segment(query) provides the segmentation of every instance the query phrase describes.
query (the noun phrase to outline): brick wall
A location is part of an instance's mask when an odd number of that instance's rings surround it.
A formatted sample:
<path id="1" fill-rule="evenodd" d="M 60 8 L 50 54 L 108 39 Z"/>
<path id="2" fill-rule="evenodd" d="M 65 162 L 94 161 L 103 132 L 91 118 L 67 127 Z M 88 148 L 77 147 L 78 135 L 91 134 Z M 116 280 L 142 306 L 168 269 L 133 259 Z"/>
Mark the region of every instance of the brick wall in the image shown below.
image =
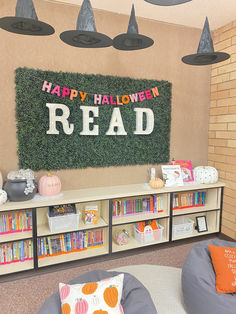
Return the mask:
<path id="1" fill-rule="evenodd" d="M 214 31 L 213 35 L 214 47 L 215 51 L 221 51 L 229 53 L 231 56 L 229 60 L 212 65 L 211 78 L 211 95 L 210 108 L 209 131 L 209 137 L 208 164 L 215 167 L 219 172 L 220 180 L 226 183 L 223 206 L 222 232 L 231 238 L 236 239 L 236 21 L 234 21 Z"/>

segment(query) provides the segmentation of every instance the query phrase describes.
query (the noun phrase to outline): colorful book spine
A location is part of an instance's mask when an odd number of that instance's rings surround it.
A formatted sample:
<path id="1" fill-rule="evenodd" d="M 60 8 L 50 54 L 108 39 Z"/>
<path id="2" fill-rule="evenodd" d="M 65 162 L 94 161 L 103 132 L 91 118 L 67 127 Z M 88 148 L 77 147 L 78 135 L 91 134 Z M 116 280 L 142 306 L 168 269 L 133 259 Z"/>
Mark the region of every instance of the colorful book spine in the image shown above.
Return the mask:
<path id="1" fill-rule="evenodd" d="M 26 231 L 32 230 L 32 212 L 30 211 L 25 211 L 21 211 L 7 214 L 1 214 L 0 217 L 0 235 L 3 234 Z"/>
<path id="2" fill-rule="evenodd" d="M 38 238 L 38 257 L 40 258 L 48 256 L 52 256 L 85 250 L 85 249 L 92 248 L 103 245 L 103 229 L 98 230 L 84 231 L 63 234 L 55 236 L 44 237 Z"/>
<path id="3" fill-rule="evenodd" d="M 206 202 L 206 192 L 204 191 L 196 191 L 198 192 L 180 193 L 174 193 L 173 196 L 173 209 L 180 209 L 192 207 L 205 206 Z"/>
<path id="4" fill-rule="evenodd" d="M 32 260 L 33 258 L 33 249 L 32 240 L 23 240 L 21 241 L 13 242 L 1 245 L 0 246 L 0 265 L 8 264 L 16 262 L 23 262 L 27 260 Z"/>

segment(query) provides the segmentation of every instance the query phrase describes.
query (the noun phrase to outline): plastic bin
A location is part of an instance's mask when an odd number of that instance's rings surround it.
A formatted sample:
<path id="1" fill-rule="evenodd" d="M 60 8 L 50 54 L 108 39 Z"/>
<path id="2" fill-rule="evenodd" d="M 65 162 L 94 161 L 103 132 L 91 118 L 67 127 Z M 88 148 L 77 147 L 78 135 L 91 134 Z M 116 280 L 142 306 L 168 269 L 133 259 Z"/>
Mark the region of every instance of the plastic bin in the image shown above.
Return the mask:
<path id="1" fill-rule="evenodd" d="M 51 217 L 49 217 L 48 213 L 47 215 L 49 227 L 51 232 L 62 231 L 73 229 L 78 229 L 80 217 L 81 212 L 80 214 L 79 210 L 76 214 L 68 214 L 59 216 Z"/>
<path id="2" fill-rule="evenodd" d="M 194 225 L 194 221 L 191 219 L 184 216 L 185 217 L 176 217 L 173 219 L 173 223 L 172 232 L 174 238 L 177 237 L 185 235 L 192 234 L 194 229 L 193 227 Z"/>
<path id="3" fill-rule="evenodd" d="M 157 223 L 159 229 L 148 231 L 150 232 L 141 232 L 137 229 L 135 225 L 134 226 L 134 234 L 135 238 L 140 244 L 144 244 L 154 242 L 161 241 L 162 239 L 162 235 L 164 228 L 164 227 Z"/>

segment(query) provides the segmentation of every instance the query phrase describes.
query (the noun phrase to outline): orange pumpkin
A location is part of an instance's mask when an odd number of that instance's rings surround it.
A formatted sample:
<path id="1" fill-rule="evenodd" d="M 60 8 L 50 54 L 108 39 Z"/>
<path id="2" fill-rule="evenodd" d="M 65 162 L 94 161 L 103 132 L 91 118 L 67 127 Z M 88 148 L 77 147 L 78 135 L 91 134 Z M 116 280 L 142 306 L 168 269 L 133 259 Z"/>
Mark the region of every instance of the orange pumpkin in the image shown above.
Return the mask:
<path id="1" fill-rule="evenodd" d="M 82 290 L 83 294 L 87 295 L 91 294 L 95 292 L 98 286 L 98 283 L 96 282 L 92 282 L 90 283 L 86 283 L 82 288 Z"/>
<path id="2" fill-rule="evenodd" d="M 115 286 L 111 286 L 107 288 L 106 288 L 103 294 L 104 298 L 105 301 L 108 306 L 113 308 L 117 305 L 118 299 L 118 291 L 116 287 Z"/>
<path id="3" fill-rule="evenodd" d="M 106 311 L 101 310 L 97 310 L 92 313 L 94 314 L 108 314 L 108 312 Z"/>
<path id="4" fill-rule="evenodd" d="M 164 186 L 164 182 L 159 178 L 154 178 L 149 181 L 150 186 L 154 189 L 159 189 L 163 187 Z"/>
<path id="5" fill-rule="evenodd" d="M 71 309 L 69 304 L 68 303 L 64 303 L 62 307 L 62 314 L 70 314 L 71 313 Z"/>

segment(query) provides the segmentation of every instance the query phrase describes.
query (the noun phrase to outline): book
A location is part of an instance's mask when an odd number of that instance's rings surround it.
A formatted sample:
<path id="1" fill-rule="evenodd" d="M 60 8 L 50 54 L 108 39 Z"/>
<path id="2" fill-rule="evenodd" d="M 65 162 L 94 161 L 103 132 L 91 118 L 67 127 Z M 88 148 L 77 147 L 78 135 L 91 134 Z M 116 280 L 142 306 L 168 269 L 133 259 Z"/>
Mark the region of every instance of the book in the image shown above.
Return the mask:
<path id="1" fill-rule="evenodd" d="M 186 182 L 193 182 L 194 180 L 192 166 L 192 162 L 189 160 L 172 160 L 171 163 L 173 165 L 180 165 L 181 171 L 182 176 L 184 184 Z"/>
<path id="2" fill-rule="evenodd" d="M 182 176 L 181 171 L 180 165 L 162 165 L 161 167 L 162 171 L 163 179 L 166 187 L 181 186 L 183 186 L 184 185 Z"/>
<path id="3" fill-rule="evenodd" d="M 87 205 L 86 207 L 85 205 L 84 216 L 84 223 L 87 224 L 97 224 L 98 220 L 98 206 L 96 205 Z"/>

